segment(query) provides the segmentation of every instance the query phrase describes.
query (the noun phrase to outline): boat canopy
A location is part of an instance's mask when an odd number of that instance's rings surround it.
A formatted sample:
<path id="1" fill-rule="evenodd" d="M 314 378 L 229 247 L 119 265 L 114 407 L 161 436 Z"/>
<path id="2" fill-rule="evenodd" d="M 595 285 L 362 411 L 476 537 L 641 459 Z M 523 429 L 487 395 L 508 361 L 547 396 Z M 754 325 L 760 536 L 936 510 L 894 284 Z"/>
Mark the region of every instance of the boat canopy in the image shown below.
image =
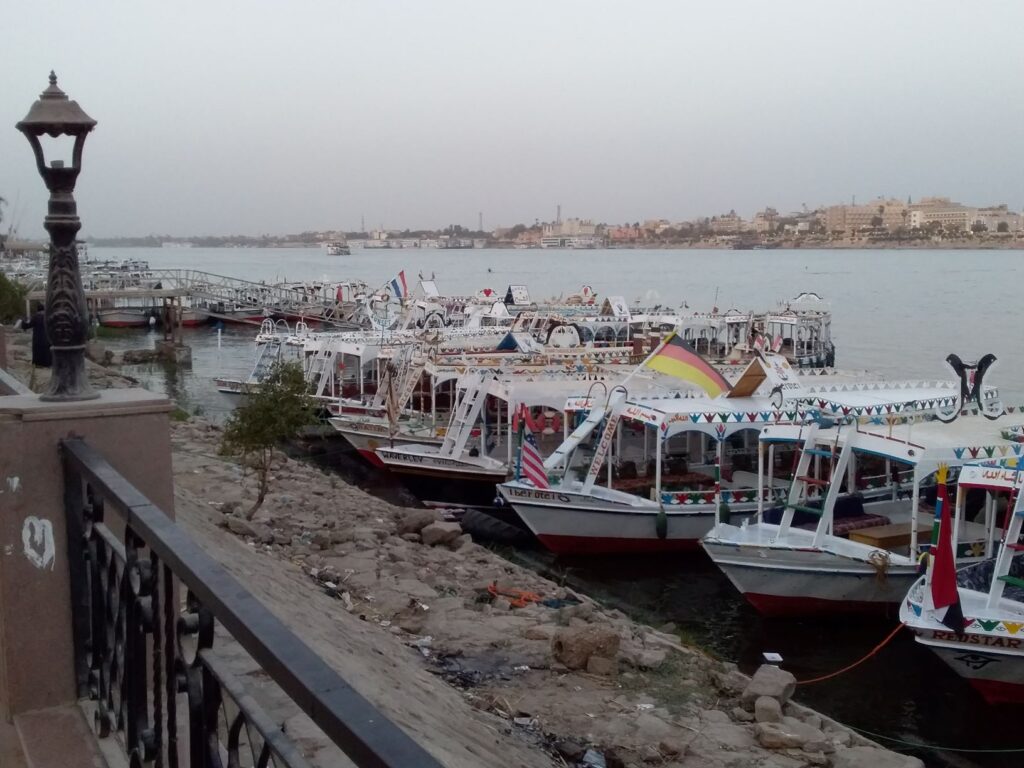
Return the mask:
<path id="1" fill-rule="evenodd" d="M 1024 458 L 1014 457 L 995 459 L 967 464 L 961 469 L 958 480 L 959 486 L 967 488 L 979 488 L 991 491 L 1001 491 L 1020 490 L 1024 489 Z"/>
<path id="2" fill-rule="evenodd" d="M 866 424 L 856 422 L 820 430 L 815 440 L 823 444 L 833 443 L 840 446 L 852 435 L 856 436 L 855 450 L 912 465 L 924 476 L 936 470 L 940 464 L 959 466 L 978 459 L 997 459 L 1021 457 L 1024 453 L 1024 444 L 1008 439 L 1004 434 L 1008 416 L 1003 416 L 993 420 L 978 414 L 959 417 L 955 422 L 947 423 L 937 420 L 915 422 L 913 418 L 901 418 L 900 423 L 886 424 L 873 420 Z M 803 442 L 800 427 L 773 426 L 765 429 L 759 438 L 763 442 Z"/>

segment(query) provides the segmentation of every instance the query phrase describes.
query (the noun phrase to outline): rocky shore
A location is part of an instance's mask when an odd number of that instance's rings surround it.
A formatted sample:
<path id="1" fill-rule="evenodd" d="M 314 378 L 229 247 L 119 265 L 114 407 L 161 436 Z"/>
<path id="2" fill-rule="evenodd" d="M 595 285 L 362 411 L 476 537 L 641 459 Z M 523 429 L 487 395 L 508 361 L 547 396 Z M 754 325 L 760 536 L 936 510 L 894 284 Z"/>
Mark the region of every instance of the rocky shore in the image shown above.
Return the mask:
<path id="1" fill-rule="evenodd" d="M 241 465 L 218 456 L 219 427 L 194 418 L 171 423 L 177 521 L 358 690 L 448 766 L 530 766 L 766 768 L 922 766 L 919 760 L 890 752 L 791 700 L 796 682 L 788 672 L 765 665 L 750 679 L 728 664 L 681 645 L 671 626 L 647 627 L 477 545 L 456 523 L 442 521 L 434 511 L 393 506 L 301 461 L 284 458 L 274 473 L 270 495 L 251 521 L 243 515 L 256 497 Z M 226 637 L 218 642 L 253 683 L 265 705 L 316 766 L 341 766 L 350 764 Z M 131 384 L 115 371 L 90 364 L 90 375 L 97 386 Z M 9 368 L 27 380 L 22 344 L 14 343 Z"/>
<path id="2" fill-rule="evenodd" d="M 456 719 L 482 723 L 495 739 L 495 763 L 479 758 L 473 765 L 510 765 L 503 744 L 531 750 L 525 765 L 643 766 L 914 766 L 920 761 L 887 752 L 836 723 L 790 701 L 796 682 L 788 672 L 766 665 L 751 680 L 729 665 L 682 646 L 670 629 L 646 627 L 478 546 L 453 522 L 442 522 L 434 511 L 394 507 L 300 461 L 284 459 L 273 480 L 273 491 L 251 521 L 242 516 L 254 497 L 239 465 L 217 457 L 218 428 L 194 419 L 173 425 L 172 437 L 179 516 L 219 526 L 246 542 L 254 559 L 275 560 L 305 577 L 305 589 L 330 601 L 328 611 L 356 620 L 407 661 L 430 673 L 437 684 L 458 692 L 464 706 Z M 387 712 L 392 681 L 399 691 L 405 683 L 387 678 L 356 687 Z"/>

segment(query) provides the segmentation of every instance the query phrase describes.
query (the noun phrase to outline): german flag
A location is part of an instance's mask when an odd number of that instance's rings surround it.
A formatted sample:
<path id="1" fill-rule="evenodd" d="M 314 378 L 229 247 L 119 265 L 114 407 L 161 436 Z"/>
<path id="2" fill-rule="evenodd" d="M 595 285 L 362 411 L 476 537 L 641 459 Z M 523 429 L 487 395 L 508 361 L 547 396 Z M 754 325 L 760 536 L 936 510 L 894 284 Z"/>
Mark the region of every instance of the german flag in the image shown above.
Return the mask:
<path id="1" fill-rule="evenodd" d="M 702 389 L 709 397 L 714 398 L 729 390 L 730 386 L 723 376 L 707 362 L 685 341 L 675 333 L 671 333 L 645 362 L 643 366 L 695 385 Z"/>

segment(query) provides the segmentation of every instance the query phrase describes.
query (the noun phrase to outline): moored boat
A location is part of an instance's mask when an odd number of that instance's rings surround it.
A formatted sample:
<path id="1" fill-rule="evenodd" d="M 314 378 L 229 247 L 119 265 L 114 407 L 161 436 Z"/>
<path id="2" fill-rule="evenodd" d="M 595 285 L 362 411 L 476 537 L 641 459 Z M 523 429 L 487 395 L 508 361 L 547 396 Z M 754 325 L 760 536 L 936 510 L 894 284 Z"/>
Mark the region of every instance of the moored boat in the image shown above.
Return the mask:
<path id="1" fill-rule="evenodd" d="M 1016 454 L 1022 447 L 1001 434 L 1006 421 L 976 412 L 948 424 L 934 417 L 951 406 L 960 413 L 959 382 L 898 390 L 866 389 L 856 398 L 843 399 L 838 393 L 819 403 L 836 423 L 765 427 L 760 438 L 762 459 L 768 454 L 767 467 L 773 467 L 772 452 L 779 445 L 800 445 L 788 499 L 780 508 L 761 511 L 756 519 L 736 525 L 720 522 L 702 541 L 703 548 L 747 600 L 761 613 L 774 616 L 894 610 L 918 575 L 918 544 L 932 527 L 933 513 L 922 504 L 934 489 L 933 477 L 940 465 L 958 467 L 975 455 Z M 983 524 L 964 522 L 961 529 L 962 559 L 977 558 L 977 549 L 993 523 L 989 516 Z M 864 487 L 866 469 L 881 460 L 885 468 L 875 478 L 883 483 L 883 492 Z M 997 390 L 988 388 L 983 397 L 986 407 L 999 410 Z M 857 400 L 871 412 L 865 417 L 848 415 Z M 900 469 L 910 478 L 909 489 L 892 474 Z"/>
<path id="2" fill-rule="evenodd" d="M 1024 544 L 1020 539 L 1024 514 L 1024 459 L 1019 456 L 967 465 L 960 472 L 953 527 L 949 535 L 955 543 L 964 513 L 964 497 L 971 488 L 985 492 L 985 508 L 997 508 L 1005 503 L 1005 531 L 997 556 L 958 568 L 954 577 L 943 568 L 941 547 L 931 561 L 928 572 L 913 584 L 900 607 L 900 621 L 913 632 L 917 642 L 927 647 L 992 704 L 1024 703 Z M 956 583 L 943 584 L 944 577 Z"/>
<path id="3" fill-rule="evenodd" d="M 100 308 L 95 311 L 96 320 L 101 326 L 115 328 L 149 327 L 156 324 L 156 316 L 152 307 L 134 307 L 126 306 L 124 307 Z"/>

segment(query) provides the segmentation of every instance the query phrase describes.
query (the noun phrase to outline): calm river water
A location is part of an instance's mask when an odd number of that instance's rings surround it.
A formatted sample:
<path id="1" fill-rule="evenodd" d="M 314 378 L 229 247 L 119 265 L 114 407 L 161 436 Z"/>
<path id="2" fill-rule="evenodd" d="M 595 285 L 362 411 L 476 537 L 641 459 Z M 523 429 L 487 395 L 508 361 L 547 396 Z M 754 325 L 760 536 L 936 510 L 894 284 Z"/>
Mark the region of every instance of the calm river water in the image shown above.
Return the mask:
<path id="1" fill-rule="evenodd" d="M 838 366 L 909 378 L 950 378 L 945 358 L 951 352 L 968 361 L 991 351 L 1000 359 L 985 381 L 999 386 L 1007 403 L 1024 404 L 1024 350 L 1019 322 L 1024 318 L 1024 253 L 1016 251 L 777 250 L 773 251 L 623 250 L 581 251 L 529 250 L 354 250 L 350 257 L 329 257 L 320 249 L 92 249 L 92 258 L 144 258 L 154 267 L 192 268 L 252 280 L 360 279 L 378 286 L 404 269 L 411 287 L 419 274 L 435 277 L 442 294 L 468 294 L 487 286 L 501 292 L 509 283 L 526 284 L 535 300 L 570 293 L 589 283 L 601 295 L 622 295 L 630 302 L 678 306 L 685 301 L 693 309 L 765 310 L 804 291 L 814 291 L 831 303 Z M 835 621 L 767 621 L 748 608 L 714 566 L 701 557 L 618 559 L 614 562 L 554 561 L 541 559 L 584 589 L 639 612 L 655 623 L 672 621 L 697 642 L 751 672 L 765 650 L 779 652 L 799 680 L 830 672 L 858 659 L 888 634 L 893 622 L 852 618 Z M 1024 737 L 1017 729 L 1024 710 L 988 707 L 933 655 L 902 634 L 874 658 L 847 675 L 799 690 L 799 699 L 850 725 L 907 741 L 973 749 L 1024 748 Z M 219 419 L 233 403 L 215 391 L 211 378 L 221 375 L 245 376 L 252 364 L 253 330 L 228 326 L 219 339 L 212 327 L 186 331 L 186 342 L 193 347 L 193 368 L 137 367 L 130 372 L 149 386 Z M 963 754 L 920 752 L 929 765 L 1016 767 L 1024 765 L 1024 753 Z M 157 334 L 132 332 L 106 339 L 115 350 L 150 345 Z"/>

